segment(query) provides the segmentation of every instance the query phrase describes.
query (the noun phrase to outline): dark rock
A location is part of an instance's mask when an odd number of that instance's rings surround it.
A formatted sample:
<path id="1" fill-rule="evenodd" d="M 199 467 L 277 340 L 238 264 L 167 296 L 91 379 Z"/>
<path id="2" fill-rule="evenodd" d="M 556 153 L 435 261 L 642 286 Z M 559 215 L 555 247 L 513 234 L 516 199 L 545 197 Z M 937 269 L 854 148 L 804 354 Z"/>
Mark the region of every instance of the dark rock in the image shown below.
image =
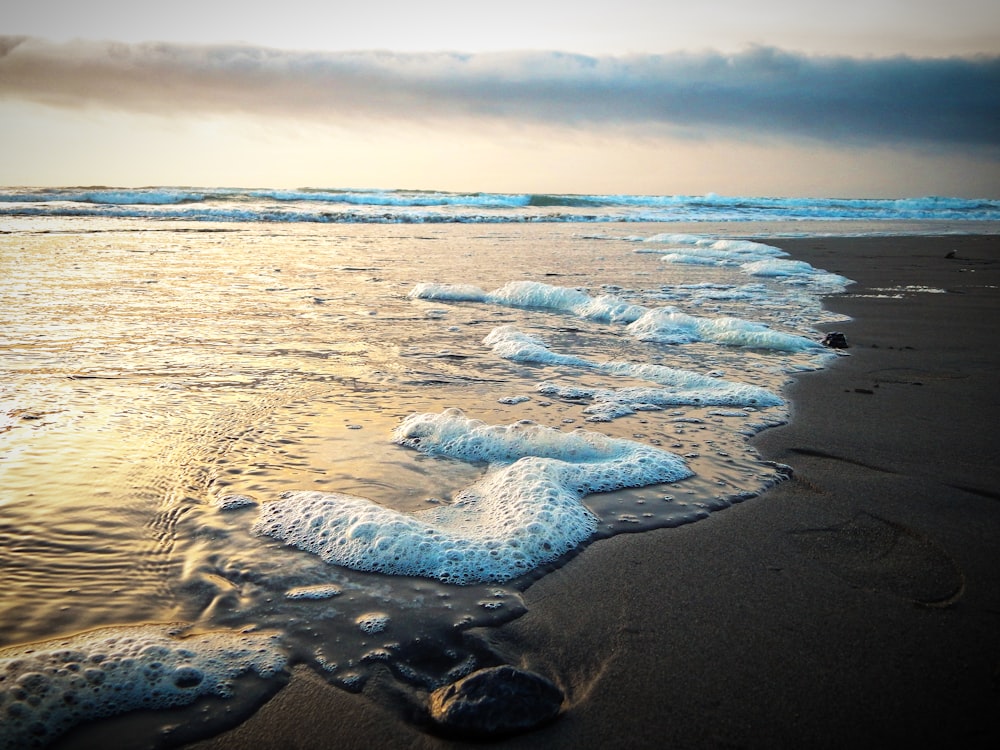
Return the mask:
<path id="1" fill-rule="evenodd" d="M 559 688 L 543 676 L 506 665 L 476 671 L 464 678 L 431 693 L 429 705 L 431 716 L 441 729 L 447 732 L 477 738 L 484 738 L 526 731 L 553 719 L 560 711 L 564 696 Z"/>
<path id="2" fill-rule="evenodd" d="M 834 331 L 827 333 L 822 342 L 823 345 L 830 348 L 840 349 L 844 349 L 848 348 L 846 336 L 841 332 Z"/>

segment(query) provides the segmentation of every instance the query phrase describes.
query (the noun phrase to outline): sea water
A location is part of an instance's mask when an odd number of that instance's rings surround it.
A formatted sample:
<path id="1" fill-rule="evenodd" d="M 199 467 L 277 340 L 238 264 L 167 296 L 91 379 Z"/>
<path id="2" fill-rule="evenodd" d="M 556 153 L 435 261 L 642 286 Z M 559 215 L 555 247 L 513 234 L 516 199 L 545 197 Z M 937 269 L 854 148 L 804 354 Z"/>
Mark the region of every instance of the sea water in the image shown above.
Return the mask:
<path id="1" fill-rule="evenodd" d="M 212 221 L 257 221 L 291 223 L 401 223 L 668 222 L 810 222 L 897 222 L 892 231 L 917 231 L 928 222 L 990 222 L 1000 219 L 1000 200 L 933 196 L 897 199 L 761 197 L 706 195 L 599 195 L 462 192 L 372 189 L 269 189 L 182 187 L 117 188 L 96 186 L 61 188 L 0 188 L 0 216 L 103 217 Z"/>
<path id="2" fill-rule="evenodd" d="M 603 222 L 598 232 L 580 222 L 410 223 L 225 222 L 77 215 L 65 206 L 58 216 L 8 218 L 0 242 L 0 581 L 0 747 L 43 746 L 63 732 L 119 710 L 187 705 L 212 696 L 230 703 L 260 698 L 260 690 L 242 690 L 238 674 L 279 685 L 288 665 L 302 661 L 342 689 L 360 690 L 375 669 L 387 670 L 404 686 L 431 690 L 490 662 L 461 636 L 468 628 L 500 624 L 524 613 L 524 587 L 603 537 L 698 521 L 761 492 L 783 475 L 746 445 L 749 436 L 789 416 L 782 389 L 794 372 L 821 367 L 834 354 L 820 346 L 816 326 L 837 319 L 821 307 L 821 296 L 842 291 L 848 280 L 786 257 L 778 243 L 734 239 L 746 225 L 730 226 L 727 237 L 657 224 Z M 184 205 L 163 191 L 152 205 Z"/>

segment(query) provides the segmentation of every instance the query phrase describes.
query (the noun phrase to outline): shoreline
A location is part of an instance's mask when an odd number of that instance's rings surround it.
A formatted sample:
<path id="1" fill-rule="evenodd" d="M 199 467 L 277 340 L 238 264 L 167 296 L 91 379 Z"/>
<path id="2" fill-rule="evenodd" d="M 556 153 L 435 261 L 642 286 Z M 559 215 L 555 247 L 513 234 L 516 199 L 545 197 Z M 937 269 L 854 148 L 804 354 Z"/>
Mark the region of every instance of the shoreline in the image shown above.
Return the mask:
<path id="1" fill-rule="evenodd" d="M 1000 468 L 993 464 L 1000 403 L 994 387 L 1000 361 L 994 337 L 1000 318 L 1000 237 L 963 235 L 938 237 L 809 238 L 778 241 L 792 257 L 856 280 L 845 295 L 826 298 L 826 307 L 852 316 L 852 321 L 825 328 L 845 331 L 851 349 L 820 372 L 797 374 L 784 393 L 792 403 L 792 420 L 751 440 L 764 458 L 792 465 L 795 475 L 767 492 L 699 523 L 599 540 L 525 590 L 526 615 L 504 626 L 468 633 L 507 661 L 555 680 L 567 695 L 563 714 L 549 726 L 490 744 L 513 748 L 680 747 L 873 747 L 905 742 L 984 748 L 1000 737 L 1000 641 Z M 241 726 L 188 748 L 451 747 L 465 744 L 427 734 L 406 720 L 408 701 L 387 680 L 373 679 L 361 695 L 346 693 L 299 667 L 286 687 Z M 945 289 L 946 293 L 905 292 L 902 298 L 864 295 L 875 289 L 918 286 Z"/>

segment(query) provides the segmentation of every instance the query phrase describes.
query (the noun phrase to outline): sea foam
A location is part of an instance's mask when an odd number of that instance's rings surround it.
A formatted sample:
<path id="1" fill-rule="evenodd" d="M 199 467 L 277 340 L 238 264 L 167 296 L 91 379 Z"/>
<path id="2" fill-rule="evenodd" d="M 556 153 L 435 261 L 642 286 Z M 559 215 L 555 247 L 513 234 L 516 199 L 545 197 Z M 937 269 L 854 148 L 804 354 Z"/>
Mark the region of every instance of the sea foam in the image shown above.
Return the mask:
<path id="1" fill-rule="evenodd" d="M 586 432 L 565 432 L 525 421 L 506 426 L 492 426 L 450 408 L 441 414 L 412 414 L 394 431 L 394 442 L 426 453 L 491 465 L 484 478 L 462 490 L 452 504 L 406 514 L 355 496 L 306 491 L 285 493 L 279 501 L 265 504 L 253 529 L 320 556 L 324 561 L 364 571 L 428 577 L 459 584 L 510 580 L 570 552 L 595 532 L 598 518 L 579 501 L 586 494 L 676 481 L 693 475 L 679 456 L 648 445 Z"/>
<path id="2" fill-rule="evenodd" d="M 484 302 L 487 298 L 486 292 L 480 288 L 473 285 L 453 284 L 419 283 L 415 286 L 408 296 L 414 299 L 423 299 L 459 302 L 464 301 Z"/>
<path id="3" fill-rule="evenodd" d="M 511 324 L 494 328 L 483 340 L 483 344 L 490 347 L 496 355 L 504 359 L 521 362 L 591 368 L 598 367 L 598 365 L 586 359 L 570 355 L 564 355 L 552 352 L 541 338 L 521 331 Z"/>
<path id="4" fill-rule="evenodd" d="M 781 400 L 772 394 L 754 386 L 719 381 L 708 386 L 680 386 L 673 388 L 656 388 L 628 387 L 615 389 L 593 388 L 565 385 L 550 381 L 545 381 L 537 386 L 538 392 L 551 397 L 575 400 L 593 400 L 592 404 L 584 409 L 588 422 L 606 422 L 641 411 L 657 411 L 669 406 L 746 406 L 763 407 L 780 405 Z"/>
<path id="5" fill-rule="evenodd" d="M 0 649 L 0 749 L 18 750 L 46 745 L 78 723 L 142 708 L 159 709 L 188 705 L 203 696 L 230 697 L 232 679 L 251 671 L 267 679 L 283 671 L 287 659 L 274 633 L 217 632 L 181 637 L 177 625 L 141 625 L 105 628 L 59 639 Z"/>
<path id="6" fill-rule="evenodd" d="M 665 261 L 676 263 L 700 265 L 739 266 L 744 263 L 772 258 L 788 257 L 786 252 L 767 244 L 741 240 L 715 239 L 696 235 L 676 234 L 659 234 L 642 240 L 643 245 L 635 252 L 660 254 Z"/>
<path id="7" fill-rule="evenodd" d="M 578 289 L 555 286 L 539 282 L 522 281 L 511 282 L 489 294 L 485 301 L 514 307 L 529 308 L 545 308 L 572 314 L 580 318 L 608 322 L 631 322 L 643 314 L 645 309 L 637 305 L 630 304 L 613 295 L 603 295 L 595 298 Z"/>
<path id="8" fill-rule="evenodd" d="M 661 234 L 640 240 L 642 244 L 635 252 L 659 254 L 663 262 L 686 265 L 701 265 L 738 268 L 750 276 L 771 278 L 794 284 L 815 286 L 817 291 L 842 292 L 851 282 L 846 278 L 814 267 L 806 262 L 787 259 L 787 253 L 775 247 L 761 243 L 743 240 L 714 239 L 695 235 L 675 234 Z"/>
<path id="9" fill-rule="evenodd" d="M 530 280 L 509 283 L 490 293 L 472 285 L 421 283 L 415 285 L 408 296 L 412 299 L 423 299 L 443 301 L 465 301 L 498 304 L 511 307 L 548 309 L 575 315 L 582 318 L 608 322 L 630 322 L 643 314 L 644 308 L 630 304 L 612 295 L 605 295 L 595 298 L 578 289 L 556 286 Z"/>
<path id="10" fill-rule="evenodd" d="M 721 317 L 711 318 L 688 315 L 674 308 L 667 307 L 650 310 L 638 319 L 628 325 L 627 332 L 639 340 L 663 344 L 679 344 L 702 341 L 724 345 L 792 352 L 820 349 L 821 344 L 799 335 L 778 332 L 763 324 L 732 317 Z"/>
<path id="11" fill-rule="evenodd" d="M 524 333 L 511 324 L 494 328 L 483 340 L 501 358 L 519 362 L 587 368 L 609 375 L 622 376 L 653 382 L 668 388 L 663 389 L 573 390 L 547 383 L 538 387 L 540 392 L 565 398 L 593 398 L 606 403 L 663 405 L 713 405 L 766 407 L 781 405 L 783 401 L 768 390 L 752 385 L 734 382 L 687 370 L 654 364 L 611 361 L 597 362 L 569 355 L 562 355 L 551 351 L 539 337 Z M 623 411 L 615 416 L 622 416 L 632 412 Z"/>
<path id="12" fill-rule="evenodd" d="M 523 308 L 547 308 L 595 321 L 627 324 L 625 331 L 639 340 L 665 344 L 678 344 L 703 341 L 729 346 L 770 349 L 781 351 L 802 351 L 821 348 L 820 344 L 804 337 L 775 331 L 763 324 L 730 317 L 711 318 L 688 315 L 672 307 L 651 308 L 629 303 L 614 295 L 591 296 L 579 290 L 536 282 L 512 282 L 491 293 L 464 285 L 418 284 L 408 295 L 415 299 L 485 302 Z M 529 357 L 538 342 L 523 333 L 516 339 L 508 333 L 503 340 L 487 338 L 487 344 L 494 347 L 500 355 L 512 359 Z M 520 355 L 513 354 L 519 348 Z"/>

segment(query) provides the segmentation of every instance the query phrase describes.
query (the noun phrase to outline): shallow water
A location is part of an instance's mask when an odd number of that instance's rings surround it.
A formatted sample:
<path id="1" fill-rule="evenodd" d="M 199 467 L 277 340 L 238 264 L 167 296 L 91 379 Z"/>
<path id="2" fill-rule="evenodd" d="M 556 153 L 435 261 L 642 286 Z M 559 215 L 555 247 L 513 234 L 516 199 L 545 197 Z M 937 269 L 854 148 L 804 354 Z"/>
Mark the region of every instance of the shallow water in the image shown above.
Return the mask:
<path id="1" fill-rule="evenodd" d="M 0 236 L 0 575 L 0 646 L 16 645 L 104 626 L 148 622 L 187 622 L 196 631 L 253 627 L 277 631 L 291 659 L 305 661 L 346 689 L 359 689 L 375 664 L 388 666 L 402 682 L 429 688 L 449 681 L 490 658 L 466 650 L 460 632 L 475 625 L 502 622 L 523 613 L 520 590 L 558 560 L 522 579 L 456 586 L 429 579 L 353 571 L 251 531 L 258 508 L 221 509 L 219 499 L 238 494 L 266 504 L 287 491 L 315 490 L 359 496 L 409 514 L 451 501 L 488 471 L 485 464 L 421 452 L 392 442 L 392 432 L 410 413 L 456 409 L 494 426 L 529 420 L 568 432 L 579 429 L 659 447 L 682 457 L 694 476 L 677 482 L 585 496 L 583 503 L 598 516 L 597 536 L 693 522 L 763 489 L 780 475 L 745 445 L 749 434 L 787 418 L 787 406 L 668 405 L 592 422 L 594 398 L 538 392 L 540 382 L 593 390 L 655 385 L 604 365 L 622 363 L 678 368 L 779 393 L 792 371 L 820 366 L 829 354 L 820 349 L 788 352 L 698 342 L 668 346 L 627 336 L 622 324 L 536 307 L 408 297 L 420 283 L 471 284 L 488 291 L 526 280 L 614 296 L 647 309 L 670 305 L 699 318 L 730 315 L 817 340 L 813 326 L 834 319 L 822 310 L 816 290 L 775 278 L 750 278 L 739 268 L 669 264 L 636 241 L 664 231 L 657 225 L 564 226 L 187 224 L 136 220 L 36 219 Z M 502 358 L 482 340 L 503 324 L 536 337 L 552 352 L 601 364 L 600 368 Z M 753 294 L 707 297 L 688 285 L 708 283 Z"/>

